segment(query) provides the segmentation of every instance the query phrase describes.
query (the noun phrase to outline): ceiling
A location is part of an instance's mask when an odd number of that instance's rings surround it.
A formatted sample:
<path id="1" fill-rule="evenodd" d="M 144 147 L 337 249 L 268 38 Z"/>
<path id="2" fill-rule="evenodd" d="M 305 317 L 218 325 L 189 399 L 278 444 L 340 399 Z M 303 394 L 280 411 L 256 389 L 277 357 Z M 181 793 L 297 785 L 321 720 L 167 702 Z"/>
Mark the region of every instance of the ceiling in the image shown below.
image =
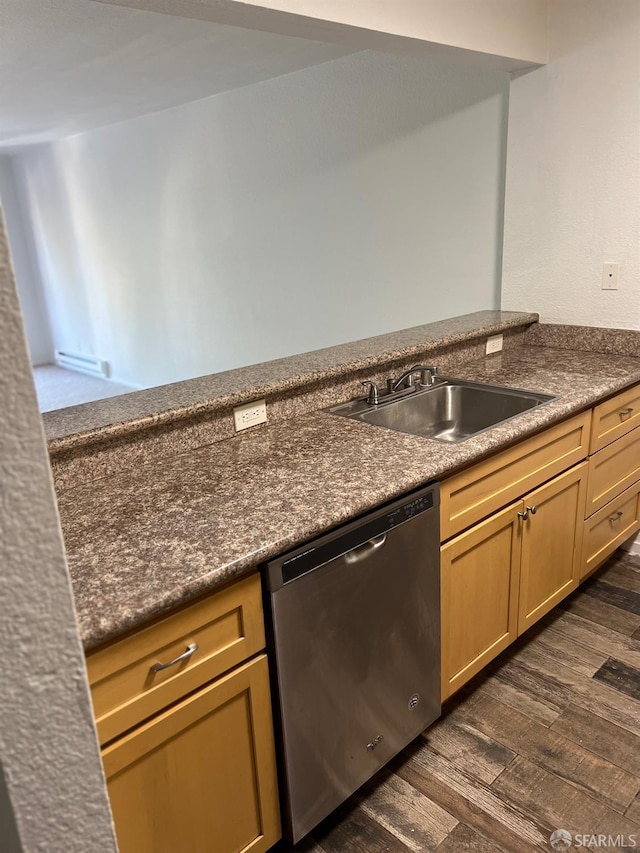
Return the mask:
<path id="1" fill-rule="evenodd" d="M 318 64 L 354 52 L 349 48 L 285 36 L 109 5 L 89 0 L 0 0 L 0 147 L 8 150 L 28 144 L 48 141 L 185 103 Z"/>

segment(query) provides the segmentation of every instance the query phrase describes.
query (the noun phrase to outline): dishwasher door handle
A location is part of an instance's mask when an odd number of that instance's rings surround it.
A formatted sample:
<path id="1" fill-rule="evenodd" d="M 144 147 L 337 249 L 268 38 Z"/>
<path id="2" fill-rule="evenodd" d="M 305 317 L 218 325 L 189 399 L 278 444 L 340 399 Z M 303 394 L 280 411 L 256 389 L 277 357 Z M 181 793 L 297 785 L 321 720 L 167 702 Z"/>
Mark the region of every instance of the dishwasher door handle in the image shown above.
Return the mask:
<path id="1" fill-rule="evenodd" d="M 367 542 L 352 549 L 344 554 L 345 561 L 349 563 L 355 563 L 365 559 L 385 544 L 388 535 L 385 533 L 373 538 Z"/>

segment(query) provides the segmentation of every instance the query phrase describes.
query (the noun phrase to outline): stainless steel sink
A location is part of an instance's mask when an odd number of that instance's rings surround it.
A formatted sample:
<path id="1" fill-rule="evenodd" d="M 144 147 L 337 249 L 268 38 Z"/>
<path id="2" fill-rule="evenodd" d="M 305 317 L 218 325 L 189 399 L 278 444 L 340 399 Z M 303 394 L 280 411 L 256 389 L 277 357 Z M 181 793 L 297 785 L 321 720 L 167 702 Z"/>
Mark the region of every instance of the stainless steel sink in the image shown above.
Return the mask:
<path id="1" fill-rule="evenodd" d="M 448 442 L 459 442 L 555 398 L 553 396 L 517 389 L 452 379 L 440 378 L 434 386 L 416 390 L 405 396 L 371 405 L 363 399 L 329 409 L 333 413 L 390 429 Z"/>

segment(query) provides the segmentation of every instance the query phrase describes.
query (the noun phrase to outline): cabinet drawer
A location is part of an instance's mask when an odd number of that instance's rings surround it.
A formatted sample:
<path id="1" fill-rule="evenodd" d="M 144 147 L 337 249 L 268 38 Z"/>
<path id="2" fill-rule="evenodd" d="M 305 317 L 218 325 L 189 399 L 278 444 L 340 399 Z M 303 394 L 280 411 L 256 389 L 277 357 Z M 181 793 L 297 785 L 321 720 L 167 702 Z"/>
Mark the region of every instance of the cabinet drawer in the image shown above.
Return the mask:
<path id="1" fill-rule="evenodd" d="M 443 540 L 447 539 L 585 458 L 587 454 L 591 416 L 591 411 L 578 415 L 477 464 L 444 481 L 441 485 L 441 535 Z"/>
<path id="2" fill-rule="evenodd" d="M 640 425 L 640 384 L 596 406 L 593 410 L 590 449 L 589 453 L 594 453 L 616 440 Z"/>
<path id="3" fill-rule="evenodd" d="M 600 566 L 609 555 L 627 539 L 640 529 L 640 484 L 636 483 L 613 501 L 605 506 L 585 521 L 580 577 L 582 581 Z"/>
<path id="4" fill-rule="evenodd" d="M 262 655 L 210 684 L 106 747 L 102 755 L 119 849 L 123 853 L 177 853 L 181 851 L 210 851 L 219 853 L 265 853 L 280 837 L 278 795 L 267 659 Z"/>
<path id="5" fill-rule="evenodd" d="M 614 499 L 640 478 L 640 429 L 635 429 L 604 448 L 590 458 L 589 463 L 588 491 L 587 495 L 586 516 L 589 516 Z"/>
<path id="6" fill-rule="evenodd" d="M 104 743 L 261 650 L 265 646 L 260 577 L 256 573 L 126 638 L 88 656 L 87 667 L 100 743 Z M 192 655 L 175 665 L 156 672 L 151 668 L 155 664 L 168 662 L 183 654 L 193 642 L 199 646 Z"/>

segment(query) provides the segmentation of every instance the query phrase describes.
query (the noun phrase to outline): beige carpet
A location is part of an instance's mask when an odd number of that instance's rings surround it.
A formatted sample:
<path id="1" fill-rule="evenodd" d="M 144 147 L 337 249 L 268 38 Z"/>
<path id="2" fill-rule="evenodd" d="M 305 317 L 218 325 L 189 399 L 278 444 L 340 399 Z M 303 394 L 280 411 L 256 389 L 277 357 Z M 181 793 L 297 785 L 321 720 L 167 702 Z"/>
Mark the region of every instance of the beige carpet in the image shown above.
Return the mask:
<path id="1" fill-rule="evenodd" d="M 132 392 L 137 389 L 109 380 L 90 376 L 77 371 L 65 369 L 55 365 L 41 365 L 33 368 L 33 372 L 40 411 L 45 412 Z"/>

